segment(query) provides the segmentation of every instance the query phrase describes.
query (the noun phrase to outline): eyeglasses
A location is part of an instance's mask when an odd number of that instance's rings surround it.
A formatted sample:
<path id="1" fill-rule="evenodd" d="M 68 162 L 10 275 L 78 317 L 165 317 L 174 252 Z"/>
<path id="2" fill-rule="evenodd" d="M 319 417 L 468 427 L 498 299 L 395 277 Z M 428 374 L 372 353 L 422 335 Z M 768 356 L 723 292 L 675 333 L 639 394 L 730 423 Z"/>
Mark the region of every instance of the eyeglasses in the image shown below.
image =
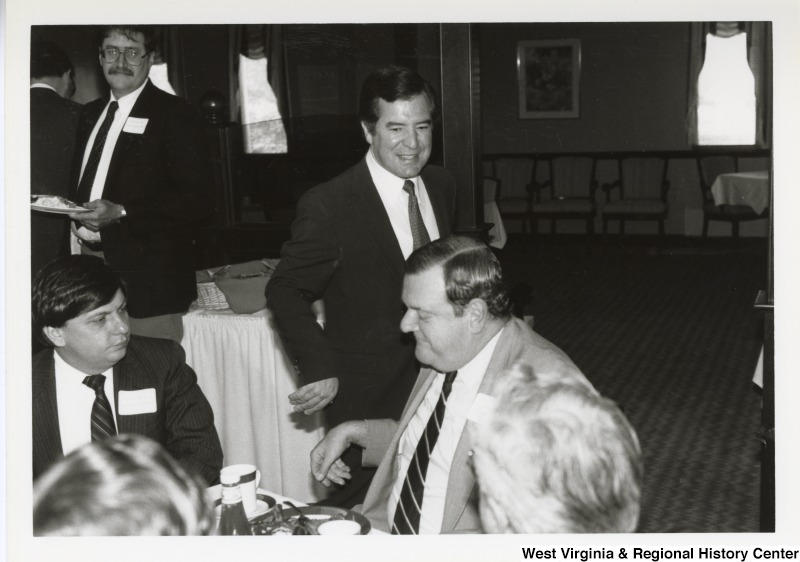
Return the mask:
<path id="1" fill-rule="evenodd" d="M 136 48 L 129 48 L 121 49 L 114 47 L 107 47 L 100 50 L 100 53 L 102 58 L 105 63 L 115 63 L 119 58 L 120 54 L 124 53 L 124 59 L 129 65 L 138 66 L 142 64 L 143 59 L 148 53 L 142 53 Z"/>

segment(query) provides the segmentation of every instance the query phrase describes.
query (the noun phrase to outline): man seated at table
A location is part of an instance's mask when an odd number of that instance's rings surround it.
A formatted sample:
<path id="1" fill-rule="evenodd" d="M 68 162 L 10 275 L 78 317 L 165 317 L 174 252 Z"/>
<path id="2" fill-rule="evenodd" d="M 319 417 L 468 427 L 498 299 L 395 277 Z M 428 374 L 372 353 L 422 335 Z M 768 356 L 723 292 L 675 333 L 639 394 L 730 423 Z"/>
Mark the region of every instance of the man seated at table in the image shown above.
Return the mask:
<path id="1" fill-rule="evenodd" d="M 134 336 L 130 334 L 125 288 L 118 274 L 97 257 L 74 255 L 54 260 L 39 271 L 33 282 L 32 309 L 34 332 L 48 348 L 33 356 L 33 474 L 34 480 L 53 463 L 84 443 L 101 440 L 119 433 L 138 433 L 156 440 L 192 474 L 197 474 L 210 484 L 217 482 L 222 463 L 222 452 L 211 407 L 196 382 L 196 375 L 185 362 L 185 355 L 180 345 L 170 340 Z"/>
<path id="2" fill-rule="evenodd" d="M 497 259 L 484 243 L 465 237 L 447 237 L 417 249 L 407 260 L 401 300 L 407 309 L 401 323 L 401 330 L 415 334 L 417 358 L 423 366 L 399 423 L 391 419 L 348 421 L 333 428 L 311 453 L 312 472 L 322 484 L 342 483 L 349 475 L 339 457 L 351 443 L 363 447 L 363 464 L 379 467 L 361 509 L 377 529 L 397 534 L 481 532 L 478 509 L 471 497 L 476 482 L 468 461 L 471 442 L 466 423 L 480 421 L 493 403 L 494 380 L 520 361 L 551 374 L 562 381 L 591 388 L 590 384 L 563 351 L 531 330 L 522 320 L 511 317 L 508 294 Z"/>
<path id="3" fill-rule="evenodd" d="M 636 530 L 640 509 L 642 474 L 641 452 L 636 433 L 614 402 L 585 387 L 550 380 L 548 373 L 537 373 L 527 366 L 519 366 L 499 379 L 495 391 L 499 400 L 486 421 L 472 426 L 473 462 L 478 483 L 481 521 L 485 533 L 628 533 Z"/>

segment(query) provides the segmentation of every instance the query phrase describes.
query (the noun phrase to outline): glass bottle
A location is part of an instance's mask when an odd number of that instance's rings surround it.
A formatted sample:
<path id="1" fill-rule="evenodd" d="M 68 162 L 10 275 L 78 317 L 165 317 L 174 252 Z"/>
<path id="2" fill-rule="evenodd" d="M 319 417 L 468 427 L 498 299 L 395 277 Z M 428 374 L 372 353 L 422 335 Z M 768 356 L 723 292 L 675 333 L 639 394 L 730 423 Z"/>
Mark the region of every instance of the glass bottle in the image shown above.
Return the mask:
<path id="1" fill-rule="evenodd" d="M 222 492 L 220 521 L 218 532 L 219 535 L 251 535 L 252 532 L 243 507 L 241 491 L 239 485 L 239 476 L 236 474 L 223 472 L 220 477 Z"/>

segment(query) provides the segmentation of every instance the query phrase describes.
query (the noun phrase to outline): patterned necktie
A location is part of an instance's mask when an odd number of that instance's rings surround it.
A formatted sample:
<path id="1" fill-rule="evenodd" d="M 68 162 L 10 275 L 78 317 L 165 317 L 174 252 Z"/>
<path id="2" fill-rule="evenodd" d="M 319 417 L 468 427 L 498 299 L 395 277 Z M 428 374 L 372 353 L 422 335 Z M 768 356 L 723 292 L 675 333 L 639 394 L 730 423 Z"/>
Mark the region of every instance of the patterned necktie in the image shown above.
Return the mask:
<path id="1" fill-rule="evenodd" d="M 407 179 L 404 183 L 403 190 L 408 193 L 409 197 L 408 209 L 414 250 L 430 242 L 430 238 L 422 218 L 417 198 L 414 189 L 414 182 Z"/>
<path id="2" fill-rule="evenodd" d="M 447 399 L 452 389 L 452 384 L 457 374 L 457 370 L 446 374 L 445 379 L 439 399 L 422 435 L 409 465 L 395 513 L 392 534 L 418 534 L 424 491 L 426 474 L 432 452 L 436 444 L 444 417 Z"/>
<path id="3" fill-rule="evenodd" d="M 95 391 L 95 399 L 91 413 L 91 435 L 92 441 L 99 441 L 117 434 L 113 415 L 110 404 L 104 391 L 104 385 L 106 377 L 103 375 L 92 375 L 84 378 L 83 383 Z"/>
<path id="4" fill-rule="evenodd" d="M 113 122 L 115 114 L 118 108 L 118 103 L 114 101 L 108 107 L 107 114 L 96 135 L 93 145 L 77 190 L 76 198 L 76 202 L 81 203 L 89 201 L 97 170 L 103 151 L 104 146 L 110 127 Z"/>

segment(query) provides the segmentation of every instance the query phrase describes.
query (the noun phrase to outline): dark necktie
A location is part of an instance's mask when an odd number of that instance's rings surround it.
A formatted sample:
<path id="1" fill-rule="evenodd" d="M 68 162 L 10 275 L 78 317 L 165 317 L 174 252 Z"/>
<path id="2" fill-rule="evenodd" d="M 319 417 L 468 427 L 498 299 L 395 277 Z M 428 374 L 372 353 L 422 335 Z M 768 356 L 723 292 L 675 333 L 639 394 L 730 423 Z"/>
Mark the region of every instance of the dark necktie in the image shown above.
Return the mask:
<path id="1" fill-rule="evenodd" d="M 95 399 L 91 413 L 91 435 L 92 441 L 99 441 L 117 434 L 112 410 L 110 404 L 104 391 L 104 385 L 106 377 L 103 375 L 92 375 L 84 378 L 83 383 L 95 391 Z"/>
<path id="2" fill-rule="evenodd" d="M 452 384 L 457 374 L 457 370 L 446 374 L 445 379 L 439 399 L 422 435 L 409 465 L 395 513 L 392 534 L 418 534 L 424 491 L 426 475 L 431 455 L 435 447 L 444 418 L 446 402 L 452 388 Z"/>
<path id="3" fill-rule="evenodd" d="M 106 116 L 99 129 L 95 138 L 93 145 L 77 190 L 76 198 L 76 202 L 80 204 L 90 200 L 92 188 L 105 143 L 110 127 L 113 122 L 115 113 L 118 108 L 118 103 L 114 101 L 109 104 Z"/>
<path id="4" fill-rule="evenodd" d="M 408 209 L 414 250 L 430 242 L 430 238 L 422 218 L 417 198 L 414 189 L 414 182 L 410 180 L 406 180 L 402 189 L 409 194 L 409 198 Z"/>

